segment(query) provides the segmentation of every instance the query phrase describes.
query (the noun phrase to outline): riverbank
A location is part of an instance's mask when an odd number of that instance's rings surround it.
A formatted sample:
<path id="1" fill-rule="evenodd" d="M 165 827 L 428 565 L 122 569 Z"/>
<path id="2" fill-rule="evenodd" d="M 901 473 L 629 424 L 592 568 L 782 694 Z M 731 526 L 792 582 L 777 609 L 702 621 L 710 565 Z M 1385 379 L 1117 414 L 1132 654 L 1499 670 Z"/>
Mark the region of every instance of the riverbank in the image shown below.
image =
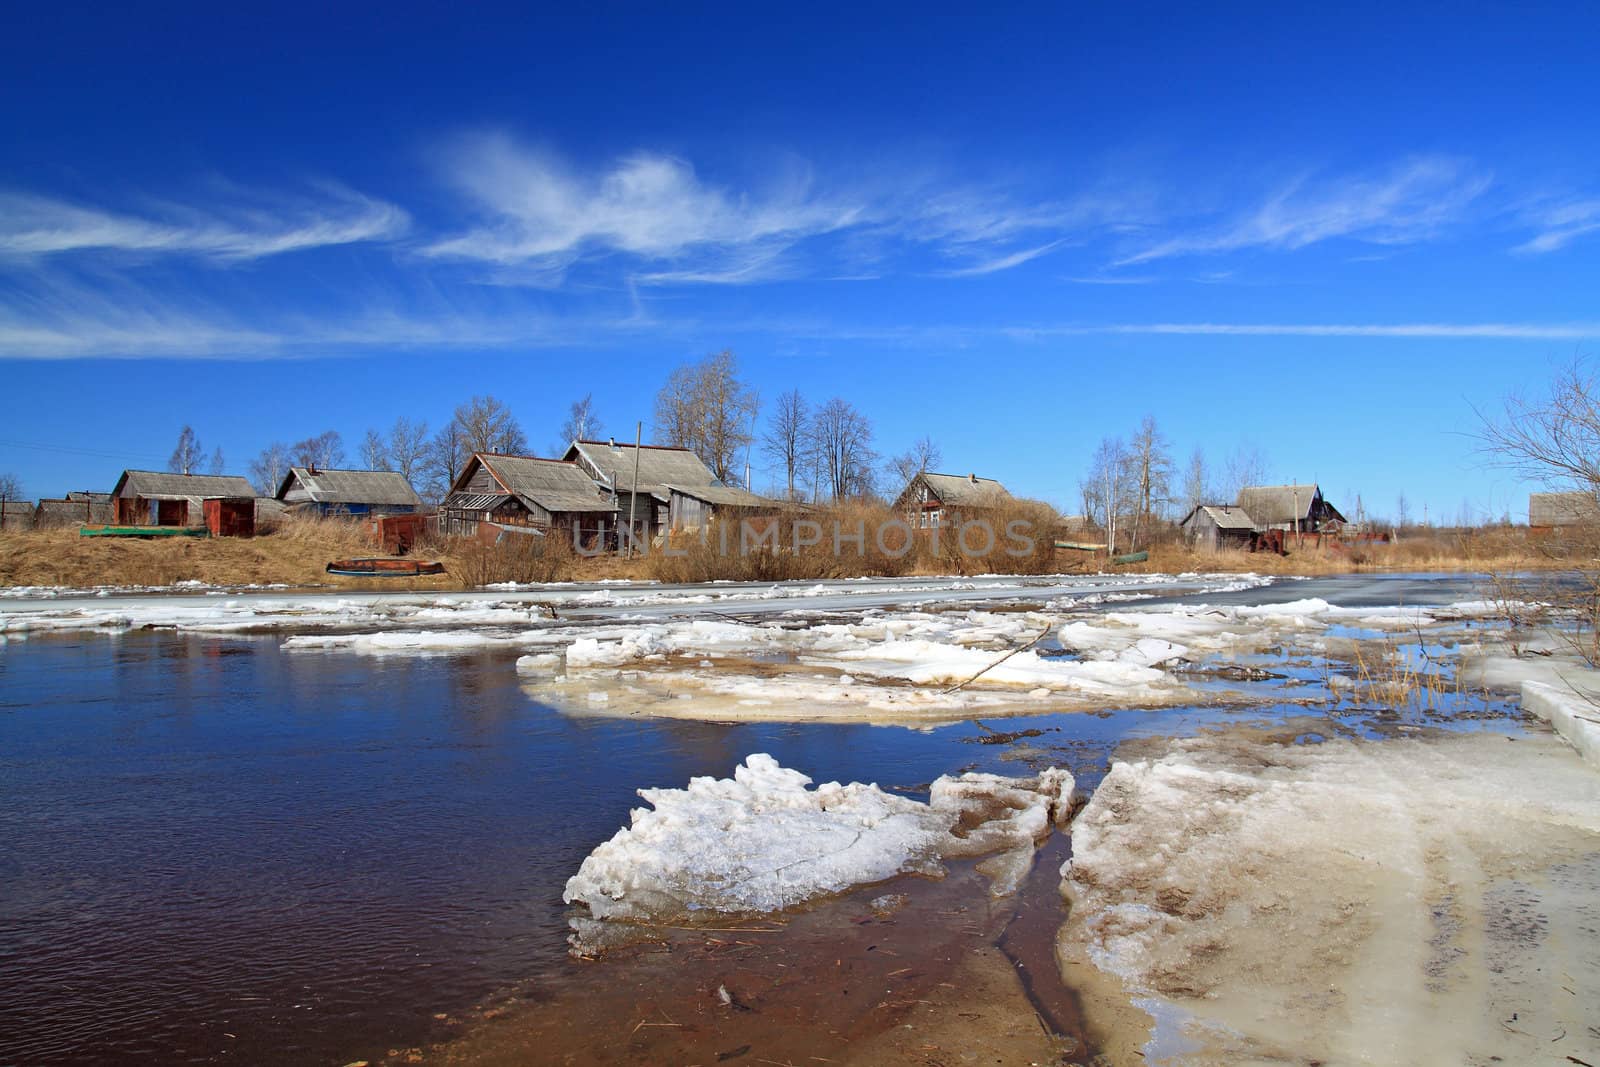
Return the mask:
<path id="1" fill-rule="evenodd" d="M 289 588 L 463 590 L 503 582 L 647 580 L 669 582 L 763 579 L 735 550 L 725 562 L 699 552 L 690 571 L 659 555 L 630 559 L 562 552 L 540 559 L 462 539 L 442 538 L 420 545 L 414 555 L 445 563 L 443 575 L 398 579 L 353 578 L 327 575 L 325 565 L 336 559 L 382 554 L 361 525 L 342 521 L 300 519 L 252 539 L 135 539 L 83 538 L 73 529 L 0 533 L 0 588 L 155 590 L 197 584 L 218 588 L 281 587 Z M 1567 568 L 1572 564 L 1562 546 L 1514 528 L 1418 531 L 1397 541 L 1340 548 L 1291 545 L 1288 555 L 1234 551 L 1196 552 L 1172 541 L 1151 546 L 1148 559 L 1128 565 L 1113 565 L 1102 556 L 1061 549 L 1046 561 L 1032 560 L 1017 568 L 1009 557 L 889 560 L 870 552 L 858 556 L 848 542 L 836 559 L 808 562 L 808 574 L 771 576 L 809 579 L 997 573 L 1092 573 L 1103 571 L 1132 574 L 1215 572 L 1294 576 L 1413 572 L 1510 572 Z"/>

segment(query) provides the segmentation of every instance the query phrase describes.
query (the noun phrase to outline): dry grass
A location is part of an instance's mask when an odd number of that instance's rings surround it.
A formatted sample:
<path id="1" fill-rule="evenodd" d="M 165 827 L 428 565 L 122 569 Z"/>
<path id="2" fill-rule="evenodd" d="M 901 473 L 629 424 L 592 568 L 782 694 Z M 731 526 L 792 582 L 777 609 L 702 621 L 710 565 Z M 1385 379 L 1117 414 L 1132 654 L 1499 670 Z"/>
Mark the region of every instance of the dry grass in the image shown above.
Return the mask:
<path id="1" fill-rule="evenodd" d="M 1560 569 L 1571 565 L 1549 551 L 1547 541 L 1518 528 L 1438 529 L 1412 531 L 1389 543 L 1363 543 L 1339 547 L 1294 544 L 1292 534 L 1287 555 L 1230 550 L 1212 552 L 1191 550 L 1180 540 L 1168 538 L 1149 547 L 1150 559 L 1144 563 L 1113 568 L 1138 573 L 1171 573 L 1189 571 L 1249 572 L 1273 575 L 1323 575 L 1356 573 L 1447 572 L 1505 572 Z M 1103 555 L 1092 557 L 1091 568 L 1108 566 Z"/>

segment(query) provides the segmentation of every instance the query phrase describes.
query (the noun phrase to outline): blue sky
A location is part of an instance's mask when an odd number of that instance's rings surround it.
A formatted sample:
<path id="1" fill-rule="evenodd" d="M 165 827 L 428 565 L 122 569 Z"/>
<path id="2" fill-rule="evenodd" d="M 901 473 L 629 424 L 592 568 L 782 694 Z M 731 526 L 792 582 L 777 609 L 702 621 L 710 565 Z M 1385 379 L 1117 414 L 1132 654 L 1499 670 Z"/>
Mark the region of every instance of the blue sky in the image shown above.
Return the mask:
<path id="1" fill-rule="evenodd" d="M 0 49 L 0 461 L 36 495 L 111 484 L 123 466 L 162 466 L 186 421 L 239 472 L 265 444 L 337 428 L 352 453 L 364 431 L 405 415 L 439 424 L 468 396 L 490 392 L 510 404 L 537 448 L 550 447 L 570 401 L 590 391 L 608 430 L 626 437 L 676 364 L 731 347 L 764 398 L 797 387 L 816 401 L 842 395 L 871 417 L 886 455 L 927 433 L 942 445 L 946 468 L 998 476 L 1016 490 L 1071 505 L 1095 444 L 1153 414 L 1180 457 L 1259 447 L 1276 479 L 1319 480 L 1337 504 L 1356 492 L 1379 513 L 1405 493 L 1414 514 L 1523 513 L 1528 485 L 1483 465 L 1470 438 L 1475 409 L 1539 385 L 1600 342 L 1600 86 L 1592 62 L 1600 15 L 1592 5 L 1390 5 L 1287 11 L 1288 5 L 1044 5 L 981 18 L 880 5 L 821 7 L 772 16 L 755 5 L 557 13 L 487 7 L 206 7 L 8 9 Z"/>

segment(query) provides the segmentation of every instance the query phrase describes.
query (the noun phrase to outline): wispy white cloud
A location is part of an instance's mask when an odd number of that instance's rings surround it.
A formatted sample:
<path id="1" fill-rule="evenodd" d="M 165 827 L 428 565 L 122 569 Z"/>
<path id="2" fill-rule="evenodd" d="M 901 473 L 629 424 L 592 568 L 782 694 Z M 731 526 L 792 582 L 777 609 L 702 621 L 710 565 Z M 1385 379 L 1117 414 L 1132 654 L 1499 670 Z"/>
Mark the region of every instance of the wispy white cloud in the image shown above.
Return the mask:
<path id="1" fill-rule="evenodd" d="M 1460 218 L 1466 208 L 1490 187 L 1491 177 L 1460 161 L 1433 156 L 1409 160 L 1381 174 L 1316 178 L 1305 176 L 1290 182 L 1241 215 L 1169 237 L 1120 259 L 1117 265 L 1124 266 L 1177 256 L 1224 253 L 1255 248 L 1288 252 L 1330 239 L 1347 238 L 1378 244 L 1406 244 L 1425 240 Z"/>
<path id="2" fill-rule="evenodd" d="M 1027 248 L 965 267 L 940 272 L 944 277 L 967 277 L 991 274 L 1008 270 L 1052 252 L 1064 243 L 1064 238 L 1037 247 Z"/>
<path id="3" fill-rule="evenodd" d="M 444 157 L 447 181 L 467 195 L 481 222 L 463 232 L 428 245 L 427 254 L 507 265 L 535 262 L 557 267 L 575 262 L 580 256 L 624 253 L 645 261 L 671 263 L 695 254 L 735 251 L 757 246 L 780 246 L 855 225 L 863 217 L 861 204 L 819 196 L 803 169 L 780 176 L 761 191 L 740 193 L 702 181 L 688 162 L 661 154 L 638 152 L 595 174 L 581 174 L 556 157 L 532 149 L 498 132 L 461 139 Z M 702 273 L 694 266 L 684 269 L 686 277 Z"/>
<path id="4" fill-rule="evenodd" d="M 1530 220 L 1540 232 L 1535 237 L 1513 249 L 1518 254 L 1540 254 L 1554 251 L 1585 235 L 1600 232 L 1600 199 L 1579 199 L 1541 208 Z"/>
<path id="5" fill-rule="evenodd" d="M 400 236 L 410 223 L 407 213 L 395 206 L 337 186 L 323 185 L 317 197 L 258 196 L 248 202 L 209 207 L 159 201 L 141 212 L 119 211 L 24 192 L 0 191 L 0 255 L 37 257 L 91 251 L 192 256 L 220 260 L 248 260 L 319 247 L 383 240 Z"/>

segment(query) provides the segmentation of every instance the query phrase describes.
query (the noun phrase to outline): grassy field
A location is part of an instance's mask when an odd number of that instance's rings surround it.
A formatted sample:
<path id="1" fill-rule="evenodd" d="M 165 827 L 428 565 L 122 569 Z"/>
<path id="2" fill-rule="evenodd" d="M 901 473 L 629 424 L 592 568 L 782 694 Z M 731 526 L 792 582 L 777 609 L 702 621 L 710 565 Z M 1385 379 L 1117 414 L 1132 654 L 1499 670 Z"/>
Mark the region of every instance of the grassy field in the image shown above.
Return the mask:
<path id="1" fill-rule="evenodd" d="M 1042 550 L 1023 558 L 967 559 L 921 546 L 899 557 L 879 551 L 870 538 L 861 556 L 849 549 L 836 557 L 828 544 L 798 553 L 729 555 L 682 538 L 680 555 L 668 557 L 657 550 L 645 559 L 586 558 L 567 550 L 532 556 L 520 544 L 490 549 L 467 540 L 447 539 L 419 546 L 416 556 L 445 562 L 446 574 L 419 579 L 365 579 L 328 576 L 324 566 L 334 559 L 381 554 L 359 525 L 335 520 L 293 519 L 264 535 L 249 539 L 138 539 L 82 538 L 75 529 L 0 534 L 0 586 L 142 587 L 197 581 L 220 586 L 283 584 L 294 587 L 460 589 L 496 582 L 648 578 L 666 582 L 798 579 L 995 572 L 1032 573 L 1118 571 L 1137 573 L 1213 571 L 1295 575 L 1419 571 L 1486 571 L 1500 573 L 1570 567 L 1593 553 L 1513 528 L 1417 531 L 1391 544 L 1361 545 L 1339 550 L 1304 547 L 1285 555 L 1191 551 L 1175 538 L 1156 542 L 1146 563 L 1114 567 L 1101 555 Z M 857 509 L 847 513 L 849 529 L 864 518 L 870 523 L 881 515 Z"/>

